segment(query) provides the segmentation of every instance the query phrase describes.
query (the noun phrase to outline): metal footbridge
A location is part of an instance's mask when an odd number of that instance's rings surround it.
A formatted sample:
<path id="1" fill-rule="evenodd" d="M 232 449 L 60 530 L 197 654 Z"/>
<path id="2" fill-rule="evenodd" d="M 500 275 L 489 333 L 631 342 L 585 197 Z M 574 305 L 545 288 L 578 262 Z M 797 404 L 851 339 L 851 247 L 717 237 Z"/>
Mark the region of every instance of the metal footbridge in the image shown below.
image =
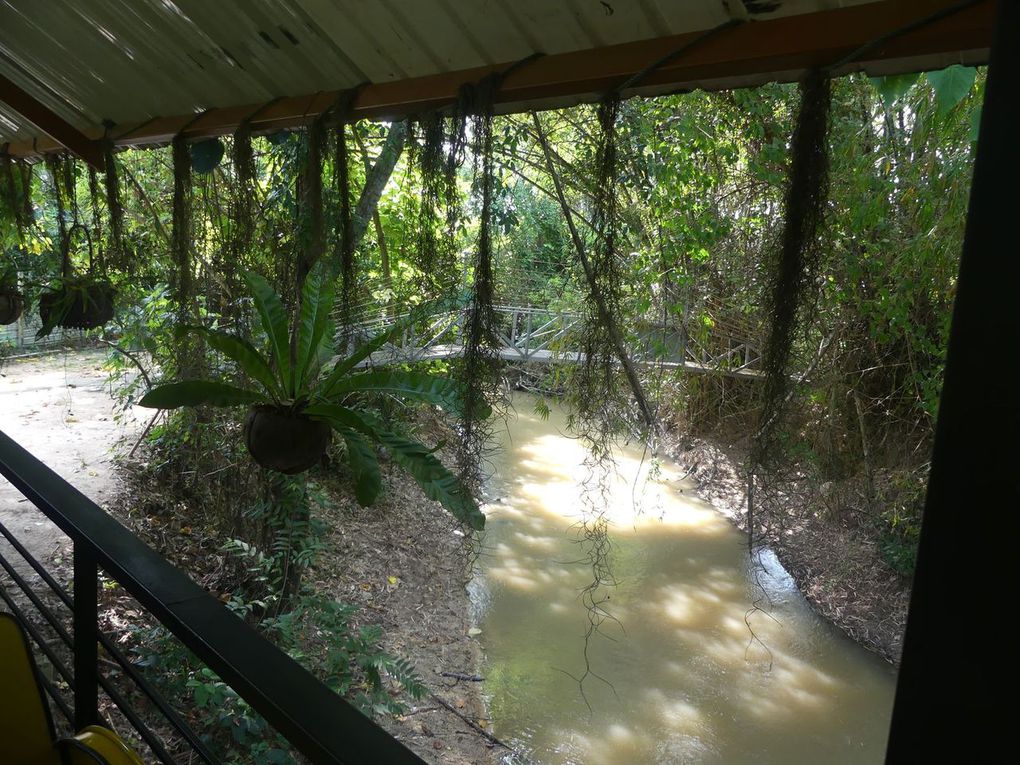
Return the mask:
<path id="1" fill-rule="evenodd" d="M 716 325 L 696 334 L 687 332 L 683 328 L 658 325 L 648 322 L 629 329 L 628 346 L 634 364 L 665 369 L 682 369 L 691 373 L 721 375 L 749 379 L 762 379 L 760 348 L 756 343 L 737 337 L 725 328 Z M 575 364 L 583 361 L 583 320 L 580 314 L 533 307 L 513 306 L 496 306 L 497 325 L 495 353 L 505 361 L 542 364 Z M 466 311 L 462 309 L 432 315 L 422 321 L 408 325 L 359 366 L 377 366 L 396 363 L 403 364 L 463 356 Z M 354 346 L 372 338 L 407 320 L 407 314 L 363 320 L 353 325 L 348 338 Z"/>

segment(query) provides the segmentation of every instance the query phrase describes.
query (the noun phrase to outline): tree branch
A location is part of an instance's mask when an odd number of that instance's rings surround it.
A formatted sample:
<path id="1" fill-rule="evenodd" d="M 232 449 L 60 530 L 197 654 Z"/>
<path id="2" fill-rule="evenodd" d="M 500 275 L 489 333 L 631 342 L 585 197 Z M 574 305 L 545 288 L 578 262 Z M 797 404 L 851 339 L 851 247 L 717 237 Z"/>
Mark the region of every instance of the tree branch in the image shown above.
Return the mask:
<path id="1" fill-rule="evenodd" d="M 556 193 L 576 250 L 584 271 L 600 319 L 609 332 L 617 357 L 623 368 L 633 394 L 647 426 L 653 431 L 656 427 L 656 419 L 647 400 L 635 368 L 628 354 L 614 317 L 608 307 L 603 296 L 598 289 L 584 243 L 575 225 L 571 211 L 564 194 L 559 176 L 555 168 L 548 142 L 536 113 L 532 111 L 531 116 L 535 125 L 536 135 L 542 147 L 546 160 L 549 174 L 553 182 Z"/>

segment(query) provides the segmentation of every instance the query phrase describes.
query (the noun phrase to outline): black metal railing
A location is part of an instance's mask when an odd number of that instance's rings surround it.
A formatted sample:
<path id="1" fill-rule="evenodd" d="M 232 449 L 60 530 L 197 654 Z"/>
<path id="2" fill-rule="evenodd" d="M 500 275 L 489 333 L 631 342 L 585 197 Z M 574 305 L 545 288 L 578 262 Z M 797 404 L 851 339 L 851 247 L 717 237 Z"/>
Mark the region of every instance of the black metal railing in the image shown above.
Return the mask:
<path id="1" fill-rule="evenodd" d="M 18 617 L 60 681 L 43 678 L 43 687 L 72 729 L 99 722 L 99 694 L 101 688 L 161 763 L 176 765 L 163 740 L 100 668 L 99 646 L 202 761 L 212 764 L 219 761 L 190 726 L 98 626 L 98 576 L 100 570 L 117 583 L 284 736 L 296 750 L 315 763 L 420 765 L 423 761 L 263 637 L 156 552 L 0 430 L 0 474 L 71 539 L 73 546 L 73 585 L 70 594 L 10 530 L 0 522 L 0 534 L 39 577 L 58 602 L 47 604 L 12 562 L 0 555 L 0 567 L 28 600 L 20 602 L 0 584 L 0 600 Z M 30 604 L 58 638 L 56 647 L 47 640 L 25 609 Z M 53 605 L 71 610 L 71 633 Z M 73 696 L 70 704 L 59 686 L 62 682 Z"/>

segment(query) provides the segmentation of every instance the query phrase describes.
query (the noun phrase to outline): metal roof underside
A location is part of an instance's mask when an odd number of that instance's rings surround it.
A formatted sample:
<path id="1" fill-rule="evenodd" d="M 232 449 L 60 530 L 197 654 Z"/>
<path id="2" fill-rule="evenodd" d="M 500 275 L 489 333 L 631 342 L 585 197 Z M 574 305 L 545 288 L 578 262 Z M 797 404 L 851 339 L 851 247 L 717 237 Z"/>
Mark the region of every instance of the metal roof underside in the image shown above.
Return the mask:
<path id="1" fill-rule="evenodd" d="M 736 16 L 766 20 L 868 4 L 872 0 L 451 0 L 0 0 L 0 75 L 77 130 L 94 137 L 104 121 L 130 126 L 162 117 L 200 113 L 209 109 L 266 103 L 274 99 L 342 90 L 364 83 L 389 83 L 516 61 L 535 53 L 552 56 L 710 29 Z M 0 91 L 0 144 L 31 142 L 45 133 L 4 103 Z M 961 58 L 954 53 L 937 62 L 944 66 Z"/>

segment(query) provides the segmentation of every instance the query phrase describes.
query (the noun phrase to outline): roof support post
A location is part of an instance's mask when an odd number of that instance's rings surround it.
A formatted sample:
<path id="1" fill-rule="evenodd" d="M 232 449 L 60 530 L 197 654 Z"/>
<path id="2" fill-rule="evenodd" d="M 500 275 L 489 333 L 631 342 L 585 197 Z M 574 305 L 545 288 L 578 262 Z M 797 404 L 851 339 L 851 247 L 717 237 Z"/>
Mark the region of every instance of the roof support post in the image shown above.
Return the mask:
<path id="1" fill-rule="evenodd" d="M 104 167 L 103 154 L 98 142 L 89 138 L 72 125 L 30 95 L 18 85 L 0 74 L 0 101 L 6 104 L 57 142 L 98 170 L 102 171 Z"/>
<path id="2" fill-rule="evenodd" d="M 1002 692 L 1009 693 L 1008 668 L 1016 637 L 1000 613 L 1016 602 L 1016 446 L 1020 423 L 1015 376 L 1002 370 L 991 374 L 980 373 L 1020 336 L 1020 318 L 1015 301 L 1020 269 L 1016 255 L 1016 186 L 1020 173 L 1020 145 L 1015 134 L 1020 115 L 1016 95 L 1020 90 L 1020 2 L 999 0 L 949 343 L 918 555 L 886 763 L 923 762 L 925 751 L 966 752 L 969 762 L 994 761 L 1009 732 L 997 726 L 1003 715 Z"/>

